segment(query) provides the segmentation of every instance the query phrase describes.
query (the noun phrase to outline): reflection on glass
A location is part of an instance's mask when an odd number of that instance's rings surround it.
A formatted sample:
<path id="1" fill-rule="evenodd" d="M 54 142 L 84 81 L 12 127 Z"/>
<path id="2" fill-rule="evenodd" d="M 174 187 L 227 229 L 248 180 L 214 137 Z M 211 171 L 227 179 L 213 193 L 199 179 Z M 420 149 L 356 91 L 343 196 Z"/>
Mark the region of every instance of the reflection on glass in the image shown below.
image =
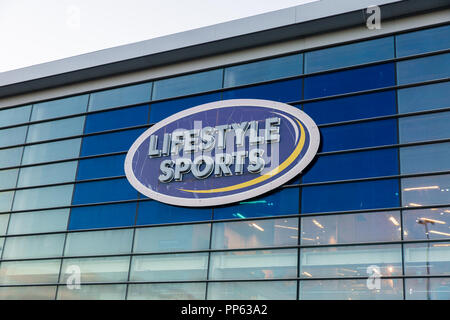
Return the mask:
<path id="1" fill-rule="evenodd" d="M 82 95 L 61 99 L 60 99 L 34 104 L 31 119 L 31 121 L 34 121 L 59 117 L 86 112 L 89 94 L 84 94 L 86 95 Z"/>
<path id="2" fill-rule="evenodd" d="M 22 155 L 23 147 L 20 147 L 16 148 L 6 149 L 0 150 L 0 168 L 4 168 L 9 167 L 20 165 Z"/>
<path id="3" fill-rule="evenodd" d="M 450 63 L 448 63 L 450 59 L 450 52 L 445 54 L 436 55 L 420 58 L 401 61 L 397 63 L 397 79 L 399 85 L 413 83 L 430 80 L 446 78 L 450 76 Z"/>
<path id="4" fill-rule="evenodd" d="M 402 174 L 408 174 L 439 171 L 445 171 L 450 170 L 450 141 L 449 143 L 431 144 L 400 148 L 400 166 Z"/>
<path id="5" fill-rule="evenodd" d="M 45 283 L 56 283 L 57 281 L 60 268 L 60 260 L 38 260 L 36 261 L 20 261 L 2 262 L 0 266 L 0 284 L 22 284 Z"/>
<path id="6" fill-rule="evenodd" d="M 403 210 L 404 238 L 406 240 L 445 239 L 450 239 L 450 207 L 445 207 L 441 208 L 422 209 L 408 210 Z M 427 229 L 433 231 L 427 233 Z"/>
<path id="7" fill-rule="evenodd" d="M 14 237 L 10 237 L 6 240 L 2 259 L 11 259 L 34 258 L 54 257 L 58 257 L 62 255 L 62 249 L 63 249 L 65 234 L 47 234 L 49 235 L 26 236 Z"/>
<path id="8" fill-rule="evenodd" d="M 436 204 L 448 204 L 450 197 L 450 175 L 442 175 L 408 178 L 401 179 L 402 191 L 402 200 L 403 206 L 410 207 L 418 207 Z"/>
<path id="9" fill-rule="evenodd" d="M 406 279 L 405 284 L 405 296 L 407 300 L 450 300 L 450 278 L 431 278 L 427 279 L 423 278 L 416 279 Z"/>
<path id="10" fill-rule="evenodd" d="M 10 191 L 8 192 L 0 192 L 0 212 L 10 211 L 12 203 L 14 195 L 14 191 Z"/>
<path id="11" fill-rule="evenodd" d="M 450 242 L 439 242 L 435 243 L 424 243 L 404 244 L 404 252 L 405 274 L 408 275 L 445 275 L 450 274 Z M 429 226 L 429 230 L 430 234 L 434 230 L 432 226 Z"/>
<path id="12" fill-rule="evenodd" d="M 29 189 L 20 190 L 16 191 L 16 195 L 14 201 L 13 210 L 22 210 L 35 209 L 65 206 L 67 206 L 71 204 L 72 195 L 73 191 L 73 185 L 61 185 L 63 186 L 48 187 Z"/>
<path id="13" fill-rule="evenodd" d="M 12 169 L 10 170 L 4 170 L 0 171 L 0 189 L 8 189 L 15 188 L 17 180 L 18 170 L 19 169 Z"/>
<path id="14" fill-rule="evenodd" d="M 78 232 L 68 233 L 67 236 L 64 254 L 66 256 L 97 255 L 108 254 L 123 254 L 130 253 L 131 249 L 133 230 L 129 229 L 125 229 L 123 230 L 91 231 L 87 232 Z"/>
<path id="15" fill-rule="evenodd" d="M 51 184 L 74 181 L 77 168 L 77 161 L 73 161 L 69 162 L 65 162 L 47 165 L 40 166 L 36 166 L 21 168 L 18 183 L 18 187 L 36 186 L 40 185 Z"/>
<path id="16" fill-rule="evenodd" d="M 81 139 L 73 139 L 69 140 L 66 140 L 49 143 L 38 144 L 32 145 L 25 147 L 22 164 L 31 164 L 43 162 L 54 161 L 78 157 L 80 149 L 81 143 Z"/>
<path id="17" fill-rule="evenodd" d="M 8 228 L 8 234 L 17 234 L 36 233 L 47 232 L 66 231 L 69 214 L 69 209 L 58 209 L 56 210 L 34 211 L 30 212 L 14 213 L 11 217 Z"/>
<path id="18" fill-rule="evenodd" d="M 450 123 L 450 112 L 443 112 L 439 113 L 400 118 L 399 121 L 399 137 L 400 143 L 404 143 L 422 141 L 430 140 L 445 139 L 450 137 L 450 132 L 448 124 Z"/>
<path id="19" fill-rule="evenodd" d="M 398 103 L 399 113 L 404 113 L 421 111 L 439 109 L 448 107 L 448 92 L 450 92 L 450 81 L 422 86 L 419 86 L 398 90 Z"/>
<path id="20" fill-rule="evenodd" d="M 1 214 L 0 217 L 0 235 L 2 235 L 6 234 L 6 231 L 8 226 L 9 216 L 11 215 L 7 214 Z"/>
<path id="21" fill-rule="evenodd" d="M 27 126 L 23 126 L 21 127 L 15 127 L 13 128 L 0 130 L 0 147 L 5 147 L 9 146 L 18 145 L 24 143 L 27 132 Z"/>
<path id="22" fill-rule="evenodd" d="M 295 281 L 272 281 L 262 282 L 264 281 L 252 282 L 210 282 L 208 285 L 208 294 L 207 299 L 210 300 L 296 300 L 297 282 Z"/>
<path id="23" fill-rule="evenodd" d="M 92 111 L 118 107 L 122 106 L 135 104 L 142 103 L 149 101 L 151 96 L 152 83 L 142 83 L 144 84 L 131 85 L 123 87 L 107 90 L 96 92 L 91 94 L 89 101 L 88 111 Z"/>
<path id="24" fill-rule="evenodd" d="M 450 25 L 438 27 L 396 35 L 396 43 L 397 57 L 400 57 L 441 50 L 450 48 Z"/>
<path id="25" fill-rule="evenodd" d="M 160 284 L 154 283 L 152 284 L 129 284 L 128 289 L 127 300 L 205 300 L 206 283 L 166 283 Z"/>
<path id="26" fill-rule="evenodd" d="M 56 286 L 32 286 L 28 287 L 24 286 L 25 287 L 0 287 L 0 300 L 54 300 L 56 293 Z"/>
<path id="27" fill-rule="evenodd" d="M 354 214 L 330 215 L 311 217 L 303 217 L 301 223 L 302 228 L 301 233 L 301 245 L 337 244 L 365 242 L 388 241 L 396 241 L 400 240 L 400 220 L 401 222 L 399 211 L 391 211 L 389 212 L 377 212 Z"/>
<path id="28" fill-rule="evenodd" d="M 83 129 L 84 125 L 85 117 L 76 117 L 72 118 L 48 122 L 39 123 L 39 124 L 30 125 L 27 136 L 27 143 L 48 140 L 66 137 L 79 135 L 83 133 Z"/>
<path id="29" fill-rule="evenodd" d="M 57 296 L 57 300 L 124 300 L 126 293 L 126 285 L 81 285 L 79 289 L 76 290 L 70 289 L 65 285 L 63 286 L 59 286 Z"/>
<path id="30" fill-rule="evenodd" d="M 29 104 L 28 106 L 18 107 L 8 109 L 0 111 L 0 127 L 9 126 L 28 122 L 30 115 L 31 107 Z"/>

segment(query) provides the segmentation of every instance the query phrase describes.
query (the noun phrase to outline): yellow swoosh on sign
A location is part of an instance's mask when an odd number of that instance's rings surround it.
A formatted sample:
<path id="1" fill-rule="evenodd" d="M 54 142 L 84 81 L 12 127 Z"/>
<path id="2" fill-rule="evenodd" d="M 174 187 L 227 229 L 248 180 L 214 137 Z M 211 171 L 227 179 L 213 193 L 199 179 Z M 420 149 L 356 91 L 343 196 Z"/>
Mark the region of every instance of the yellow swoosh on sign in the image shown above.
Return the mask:
<path id="1" fill-rule="evenodd" d="M 305 132 L 303 127 L 301 123 L 296 119 L 294 120 L 299 124 L 301 132 L 300 136 L 300 140 L 296 147 L 290 156 L 279 166 L 267 173 L 259 177 L 249 181 L 242 183 L 226 187 L 214 189 L 206 190 L 196 190 L 178 189 L 186 192 L 197 193 L 213 193 L 231 191 L 236 190 L 254 185 L 264 181 L 270 178 L 279 173 L 285 169 L 297 158 L 301 151 L 304 145 L 305 141 Z"/>

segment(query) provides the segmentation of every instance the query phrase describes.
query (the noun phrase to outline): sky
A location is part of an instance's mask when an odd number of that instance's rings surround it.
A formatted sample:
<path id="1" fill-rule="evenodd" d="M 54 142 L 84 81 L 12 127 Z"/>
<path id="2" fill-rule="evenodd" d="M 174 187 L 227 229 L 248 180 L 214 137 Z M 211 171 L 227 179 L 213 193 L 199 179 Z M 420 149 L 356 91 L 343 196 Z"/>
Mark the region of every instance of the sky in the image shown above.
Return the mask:
<path id="1" fill-rule="evenodd" d="M 159 0 L 0 0 L 0 72 L 11 70 L 94 51 L 140 41 L 232 20 L 315 1 L 313 0 Z"/>

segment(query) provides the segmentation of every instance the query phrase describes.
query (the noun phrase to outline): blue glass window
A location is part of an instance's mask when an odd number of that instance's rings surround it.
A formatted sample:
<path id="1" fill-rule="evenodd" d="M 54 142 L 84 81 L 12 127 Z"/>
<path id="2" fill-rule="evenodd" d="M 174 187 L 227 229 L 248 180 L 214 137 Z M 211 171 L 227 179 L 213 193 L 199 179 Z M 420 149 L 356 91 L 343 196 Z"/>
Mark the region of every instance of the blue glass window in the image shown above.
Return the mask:
<path id="1" fill-rule="evenodd" d="M 397 144 L 397 124 L 395 119 L 389 119 L 387 120 L 383 120 L 336 126 L 321 128 L 321 138 L 322 142 L 320 148 L 321 152 L 350 149 L 369 147 L 374 146 Z"/>
<path id="2" fill-rule="evenodd" d="M 149 106 L 147 105 L 140 106 L 98 113 L 88 115 L 86 119 L 86 123 L 84 132 L 87 133 L 97 132 L 115 129 L 130 127 L 140 125 L 148 124 L 148 120 Z"/>
<path id="3" fill-rule="evenodd" d="M 402 34 L 396 36 L 396 42 L 397 56 L 401 57 L 418 54 L 435 51 L 447 49 L 450 47 L 450 25 L 444 26 Z"/>
<path id="4" fill-rule="evenodd" d="M 24 143 L 28 128 L 27 126 L 22 126 L 20 127 L 15 127 L 13 128 L 0 130 L 0 147 L 5 147 L 9 146 L 18 145 Z"/>
<path id="5" fill-rule="evenodd" d="M 398 103 L 399 113 L 405 113 L 444 108 L 449 107 L 448 96 L 448 92 L 450 92 L 450 82 L 445 82 L 428 85 L 408 88 L 398 90 Z"/>
<path id="6" fill-rule="evenodd" d="M 212 220 L 212 209 L 208 208 L 186 208 L 167 205 L 156 201 L 141 201 L 138 205 L 138 210 L 137 225 L 157 224 L 181 222 L 196 221 Z"/>
<path id="7" fill-rule="evenodd" d="M 202 72 L 169 78 L 157 81 L 154 83 L 153 94 L 153 100 L 155 100 L 191 94 L 218 89 L 222 87 L 223 69 L 211 70 L 213 71 Z"/>
<path id="8" fill-rule="evenodd" d="M 33 142 L 73 136 L 80 135 L 83 133 L 83 130 L 85 118 L 84 116 L 82 117 L 78 117 L 42 123 L 31 125 L 29 127 L 27 138 L 27 142 Z"/>
<path id="9" fill-rule="evenodd" d="M 395 85 L 395 68 L 393 63 L 389 63 L 378 65 L 358 68 L 350 70 L 330 73 L 314 76 L 306 77 L 304 81 L 304 95 L 305 99 L 317 98 L 320 97 L 347 93 L 392 86 Z"/>
<path id="10" fill-rule="evenodd" d="M 387 91 L 383 92 L 347 97 L 327 100 L 304 104 L 303 109 L 317 124 L 321 124 L 367 118 L 395 114 L 396 112 L 396 102 L 395 91 Z"/>
<path id="11" fill-rule="evenodd" d="M 214 220 L 223 219 L 230 219 L 282 215 L 295 214 L 299 213 L 299 188 L 287 188 L 275 192 L 265 196 L 243 201 L 238 204 L 214 208 Z"/>
<path id="12" fill-rule="evenodd" d="M 20 165 L 21 160 L 22 156 L 23 147 L 19 147 L 17 148 L 13 148 L 0 150 L 0 168 L 4 168 L 9 167 Z"/>
<path id="13" fill-rule="evenodd" d="M 49 187 L 28 189 L 20 190 L 16 191 L 16 194 L 14 200 L 13 210 L 22 210 L 35 209 L 65 206 L 69 206 L 71 202 L 73 190 L 73 185 L 63 185 L 61 186 Z"/>
<path id="14" fill-rule="evenodd" d="M 93 155 L 127 151 L 134 142 L 146 129 L 135 129 L 116 132 L 106 134 L 102 134 L 85 137 L 83 138 L 83 142 L 81 150 L 81 156 L 86 156 Z"/>
<path id="15" fill-rule="evenodd" d="M 22 187 L 33 186 L 66 182 L 70 182 L 75 180 L 75 176 L 77 167 L 77 161 L 72 161 L 40 166 L 36 166 L 21 168 L 18 183 L 18 187 Z"/>
<path id="16" fill-rule="evenodd" d="M 408 174 L 450 170 L 450 143 L 443 143 L 439 144 L 430 144 L 419 146 L 415 146 L 400 148 L 401 170 L 401 174 Z"/>
<path id="17" fill-rule="evenodd" d="M 109 177 L 121 176 L 125 175 L 124 168 L 125 154 L 116 155 L 89 159 L 80 160 L 78 167 L 77 180 L 82 180 Z"/>
<path id="18" fill-rule="evenodd" d="M 370 151 L 351 153 L 338 154 L 326 156 L 319 156 L 309 169 L 304 171 L 303 178 L 303 183 L 314 182 L 331 181 L 371 177 L 395 175 L 398 174 L 398 154 L 397 149 L 385 149 Z"/>
<path id="19" fill-rule="evenodd" d="M 142 84 L 134 85 L 123 87 L 92 93 L 90 97 L 88 110 L 91 111 L 100 110 L 135 104 L 148 102 L 151 96 L 152 84 L 150 83 L 144 83 Z"/>
<path id="20" fill-rule="evenodd" d="M 101 205 L 82 207 L 76 207 L 71 209 L 70 220 L 68 230 L 74 230 L 104 228 L 121 227 L 134 225 L 136 214 L 136 202 L 126 203 L 106 205 Z"/>
<path id="21" fill-rule="evenodd" d="M 39 103 L 33 105 L 33 109 L 31 117 L 31 121 L 35 121 L 53 118 L 65 116 L 74 114 L 78 114 L 86 112 L 89 95 L 85 94 L 87 95 L 83 95 L 66 98 Z"/>
<path id="22" fill-rule="evenodd" d="M 450 174 L 440 175 L 409 178 L 405 178 L 401 180 L 402 192 L 402 202 L 404 207 L 416 207 L 439 204 L 448 204 L 450 197 Z"/>
<path id="23" fill-rule="evenodd" d="M 288 56 L 248 63 L 225 68 L 224 87 L 230 87 L 266 81 L 270 80 L 299 75 L 303 73 L 303 58 L 302 54 L 297 54 Z"/>
<path id="24" fill-rule="evenodd" d="M 406 84 L 450 77 L 450 53 L 409 60 L 401 61 L 397 63 L 397 74 L 398 84 Z"/>
<path id="25" fill-rule="evenodd" d="M 450 130 L 449 126 L 450 120 L 450 112 L 443 112 L 441 113 L 436 113 L 424 115 L 400 118 L 399 121 L 399 129 L 400 143 L 404 143 L 421 141 L 443 139 L 450 138 Z"/>
<path id="26" fill-rule="evenodd" d="M 151 104 L 150 111 L 150 123 L 155 123 L 169 116 L 185 109 L 206 103 L 215 101 L 220 100 L 221 94 L 219 93 L 213 93 L 211 94 L 203 95 L 166 101 Z"/>
<path id="27" fill-rule="evenodd" d="M 79 183 L 76 184 L 73 198 L 73 205 L 82 204 L 126 200 L 137 199 L 137 191 L 128 183 L 127 179 L 112 179 L 114 180 L 97 181 L 93 182 Z"/>
<path id="28" fill-rule="evenodd" d="M 0 127 L 9 126 L 17 124 L 25 123 L 29 121 L 31 109 L 31 106 L 27 106 L 19 107 L 2 110 L 0 112 Z"/>
<path id="29" fill-rule="evenodd" d="M 24 152 L 23 157 L 22 164 L 31 164 L 52 161 L 75 158 L 78 157 L 80 149 L 81 141 L 80 137 L 77 139 L 66 140 L 49 143 L 45 143 L 26 146 Z"/>
<path id="30" fill-rule="evenodd" d="M 295 79 L 293 80 L 288 80 L 282 81 L 266 84 L 231 90 L 225 91 L 224 90 L 222 98 L 225 100 L 228 99 L 241 99 L 245 98 L 254 99 L 264 99 L 277 101 L 284 102 L 292 102 L 296 101 L 301 100 L 302 96 L 302 79 Z"/>
<path id="31" fill-rule="evenodd" d="M 4 170 L 0 171 L 0 190 L 2 189 L 6 189 L 15 188 L 17 180 L 18 173 L 19 169 L 13 169 L 9 170 Z"/>
<path id="32" fill-rule="evenodd" d="M 305 53 L 305 73 L 309 73 L 355 65 L 394 58 L 394 42 L 393 37 L 387 37 L 378 39 L 337 46 L 320 50 L 317 50 Z"/>
<path id="33" fill-rule="evenodd" d="M 384 180 L 361 182 L 343 183 L 302 187 L 302 213 L 324 212 L 365 209 L 395 207 L 399 207 L 399 183 L 397 179 L 388 179 Z"/>

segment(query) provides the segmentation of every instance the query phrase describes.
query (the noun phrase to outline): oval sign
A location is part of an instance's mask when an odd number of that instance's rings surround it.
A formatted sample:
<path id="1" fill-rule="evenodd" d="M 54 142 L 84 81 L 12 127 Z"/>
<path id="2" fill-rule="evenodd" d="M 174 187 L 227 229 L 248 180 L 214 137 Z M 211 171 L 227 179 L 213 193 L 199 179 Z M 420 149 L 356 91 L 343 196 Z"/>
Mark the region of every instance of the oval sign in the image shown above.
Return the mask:
<path id="1" fill-rule="evenodd" d="M 179 112 L 155 124 L 138 138 L 129 150 L 125 162 L 125 170 L 128 181 L 141 193 L 155 200 L 173 205 L 194 207 L 213 206 L 231 203 L 255 197 L 284 184 L 299 174 L 313 159 L 318 149 L 320 141 L 319 131 L 313 120 L 298 108 L 276 101 L 248 99 L 235 99 L 208 103 Z"/>

